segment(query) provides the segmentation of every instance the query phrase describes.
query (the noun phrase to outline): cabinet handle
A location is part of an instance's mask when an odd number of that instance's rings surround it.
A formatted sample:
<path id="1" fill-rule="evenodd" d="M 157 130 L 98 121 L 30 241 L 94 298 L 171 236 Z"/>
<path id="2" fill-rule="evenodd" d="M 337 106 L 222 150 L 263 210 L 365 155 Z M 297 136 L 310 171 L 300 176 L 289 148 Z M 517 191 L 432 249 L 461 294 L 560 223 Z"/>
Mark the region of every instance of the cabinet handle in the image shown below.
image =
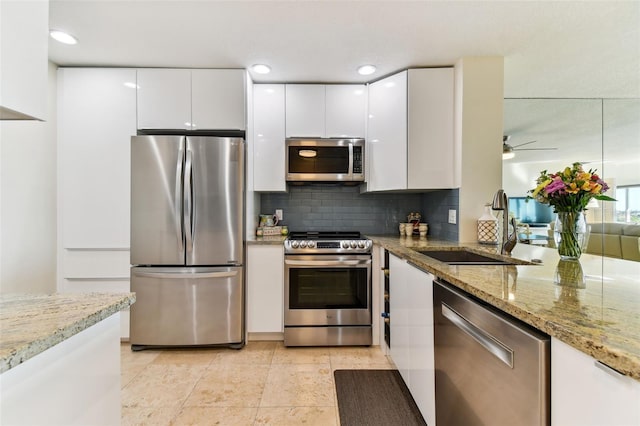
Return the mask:
<path id="1" fill-rule="evenodd" d="M 613 376 L 618 378 L 625 377 L 625 375 L 619 371 L 615 369 L 600 361 L 595 360 L 597 361 L 594 361 L 594 365 L 601 370 Z"/>

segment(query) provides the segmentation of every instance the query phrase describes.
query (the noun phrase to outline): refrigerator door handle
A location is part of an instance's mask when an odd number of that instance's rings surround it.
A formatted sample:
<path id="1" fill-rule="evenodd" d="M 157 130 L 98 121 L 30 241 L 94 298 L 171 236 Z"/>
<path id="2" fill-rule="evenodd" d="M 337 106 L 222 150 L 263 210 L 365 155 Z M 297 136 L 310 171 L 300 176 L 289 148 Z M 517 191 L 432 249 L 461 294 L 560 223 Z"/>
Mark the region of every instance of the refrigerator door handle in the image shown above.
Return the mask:
<path id="1" fill-rule="evenodd" d="M 158 278 L 163 278 L 174 279 L 178 278 L 183 279 L 192 279 L 215 278 L 226 278 L 233 277 L 238 275 L 238 271 L 226 271 L 222 272 L 207 272 L 193 273 L 177 272 L 173 273 L 169 272 L 133 272 L 133 275 L 141 277 Z"/>
<path id="2" fill-rule="evenodd" d="M 183 194 L 183 187 L 182 183 L 183 175 L 184 151 L 184 140 L 181 140 L 179 145 L 177 166 L 176 167 L 176 173 L 175 192 L 174 217 L 176 232 L 179 244 L 178 244 L 180 252 L 184 252 L 184 223 L 182 218 Z"/>
<path id="3" fill-rule="evenodd" d="M 192 220 L 193 210 L 193 193 L 192 182 L 193 154 L 191 150 L 187 147 L 186 154 L 184 181 L 184 222 L 186 246 L 186 252 L 190 254 L 193 250 L 193 224 Z"/>

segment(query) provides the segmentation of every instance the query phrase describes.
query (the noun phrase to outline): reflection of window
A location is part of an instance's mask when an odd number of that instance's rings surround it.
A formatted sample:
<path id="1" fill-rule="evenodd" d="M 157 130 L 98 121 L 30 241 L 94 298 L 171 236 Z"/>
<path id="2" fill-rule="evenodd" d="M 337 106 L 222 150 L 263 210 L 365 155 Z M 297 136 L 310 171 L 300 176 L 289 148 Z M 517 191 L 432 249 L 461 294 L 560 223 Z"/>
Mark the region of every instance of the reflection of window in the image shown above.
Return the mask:
<path id="1" fill-rule="evenodd" d="M 640 224 L 640 185 L 636 185 L 632 186 L 620 186 L 616 187 L 616 220 L 617 222 L 638 223 Z"/>

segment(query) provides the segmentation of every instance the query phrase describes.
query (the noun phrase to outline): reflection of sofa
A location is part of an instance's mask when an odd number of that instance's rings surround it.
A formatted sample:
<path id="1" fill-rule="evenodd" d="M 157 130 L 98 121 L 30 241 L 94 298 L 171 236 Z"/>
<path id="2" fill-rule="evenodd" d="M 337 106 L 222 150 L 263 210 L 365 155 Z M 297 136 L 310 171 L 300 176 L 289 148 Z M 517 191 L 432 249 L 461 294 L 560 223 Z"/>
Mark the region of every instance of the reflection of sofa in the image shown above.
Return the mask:
<path id="1" fill-rule="evenodd" d="M 597 223 L 589 225 L 588 240 L 586 248 L 583 252 L 591 254 L 602 255 L 609 257 L 620 258 L 628 260 L 640 261 L 640 225 L 636 224 L 616 223 Z M 550 236 L 553 236 L 553 222 L 550 231 Z"/>
<path id="2" fill-rule="evenodd" d="M 601 254 L 605 256 L 640 261 L 640 225 L 635 224 L 615 223 L 599 223 L 592 224 L 586 252 L 592 254 Z"/>

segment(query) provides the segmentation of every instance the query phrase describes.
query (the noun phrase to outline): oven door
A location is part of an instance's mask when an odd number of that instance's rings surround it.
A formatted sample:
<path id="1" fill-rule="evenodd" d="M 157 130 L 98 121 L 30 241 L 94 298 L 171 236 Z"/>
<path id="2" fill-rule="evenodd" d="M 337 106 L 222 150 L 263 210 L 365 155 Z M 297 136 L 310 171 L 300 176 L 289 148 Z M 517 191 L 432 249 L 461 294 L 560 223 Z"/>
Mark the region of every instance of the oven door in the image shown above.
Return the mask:
<path id="1" fill-rule="evenodd" d="M 371 255 L 290 255 L 285 257 L 285 307 L 284 318 L 285 326 L 324 326 L 347 325 L 371 325 Z"/>

